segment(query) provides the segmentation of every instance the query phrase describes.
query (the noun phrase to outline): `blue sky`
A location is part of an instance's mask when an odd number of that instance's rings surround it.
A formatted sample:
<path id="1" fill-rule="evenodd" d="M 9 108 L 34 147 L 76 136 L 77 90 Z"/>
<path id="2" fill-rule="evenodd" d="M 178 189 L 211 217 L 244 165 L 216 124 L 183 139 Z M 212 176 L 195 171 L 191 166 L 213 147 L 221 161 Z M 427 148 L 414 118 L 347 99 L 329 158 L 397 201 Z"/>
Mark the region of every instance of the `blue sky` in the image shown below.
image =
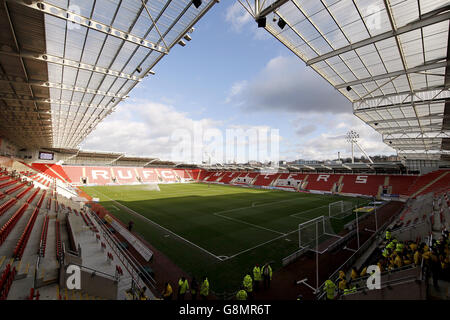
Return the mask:
<path id="1" fill-rule="evenodd" d="M 190 42 L 184 47 L 175 46 L 167 57 L 163 58 L 154 69 L 156 76 L 149 75 L 130 93 L 130 97 L 118 107 L 117 111 L 103 121 L 91 134 L 82 145 L 84 149 L 125 152 L 129 154 L 153 156 L 168 160 L 196 162 L 191 158 L 173 152 L 179 144 L 172 137 L 181 128 L 190 133 L 195 125 L 225 133 L 225 129 L 279 129 L 279 159 L 285 160 L 304 159 L 335 159 L 339 150 L 343 156 L 350 156 L 350 148 L 343 137 L 350 128 L 359 131 L 361 138 L 361 144 L 369 154 L 391 154 L 396 153 L 381 141 L 381 136 L 353 115 L 351 103 L 291 52 L 263 29 L 258 29 L 256 24 L 237 2 L 223 1 L 213 7 L 196 25 Z M 233 160 L 237 157 L 225 153 L 219 156 L 219 162 Z M 197 153 L 196 161 L 203 152 L 200 147 L 190 153 Z"/>

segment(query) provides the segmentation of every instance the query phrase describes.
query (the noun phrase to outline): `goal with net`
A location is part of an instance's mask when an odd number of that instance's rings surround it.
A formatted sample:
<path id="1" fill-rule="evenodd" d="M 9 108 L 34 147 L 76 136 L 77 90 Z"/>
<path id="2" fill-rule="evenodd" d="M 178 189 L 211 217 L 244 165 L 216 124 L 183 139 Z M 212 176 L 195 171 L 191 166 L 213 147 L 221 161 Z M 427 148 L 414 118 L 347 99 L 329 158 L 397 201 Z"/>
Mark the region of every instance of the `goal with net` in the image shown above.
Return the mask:
<path id="1" fill-rule="evenodd" d="M 331 225 L 330 218 L 325 216 L 321 216 L 303 223 L 299 224 L 299 249 L 307 248 L 312 251 L 317 252 L 321 254 L 327 250 L 331 245 L 341 238 L 334 231 Z"/>
<path id="2" fill-rule="evenodd" d="M 329 217 L 332 218 L 343 218 L 353 213 L 353 208 L 354 210 L 353 203 L 350 201 L 345 201 L 341 200 L 341 201 L 334 202 L 329 204 Z"/>
<path id="3" fill-rule="evenodd" d="M 158 183 L 153 182 L 151 183 L 147 183 L 144 185 L 144 189 L 150 191 L 160 191 L 160 189 Z"/>

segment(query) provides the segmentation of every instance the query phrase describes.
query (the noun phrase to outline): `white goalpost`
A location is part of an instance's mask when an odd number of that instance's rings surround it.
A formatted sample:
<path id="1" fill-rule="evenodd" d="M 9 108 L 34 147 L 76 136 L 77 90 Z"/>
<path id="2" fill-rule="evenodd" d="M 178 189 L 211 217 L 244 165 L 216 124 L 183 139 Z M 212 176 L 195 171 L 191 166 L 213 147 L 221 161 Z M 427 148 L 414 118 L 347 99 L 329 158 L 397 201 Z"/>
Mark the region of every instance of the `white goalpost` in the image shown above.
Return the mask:
<path id="1" fill-rule="evenodd" d="M 341 200 L 340 201 L 334 202 L 329 204 L 329 217 L 332 218 L 342 218 L 348 215 L 353 213 L 353 203 L 349 201 L 345 201 Z"/>
<path id="2" fill-rule="evenodd" d="M 331 225 L 329 217 L 321 216 L 300 224 L 299 225 L 299 249 L 306 249 L 322 254 L 330 247 L 325 244 L 323 250 L 318 246 L 323 242 L 329 239 L 334 238 L 336 240 L 342 238 L 336 234 L 333 229 Z M 334 243 L 336 241 L 331 241 Z"/>
<path id="3" fill-rule="evenodd" d="M 299 225 L 299 247 L 301 251 L 311 251 L 315 253 L 316 257 L 316 274 L 315 285 L 309 284 L 307 278 L 297 281 L 297 284 L 302 284 L 312 289 L 315 294 L 319 287 L 319 255 L 324 253 L 334 244 L 342 238 L 335 233 L 330 222 L 330 217 L 321 216 L 300 224 Z"/>
<path id="4" fill-rule="evenodd" d="M 158 183 L 154 182 L 150 182 L 152 183 L 146 183 L 144 188 L 145 189 L 149 191 L 160 191 L 160 189 Z"/>

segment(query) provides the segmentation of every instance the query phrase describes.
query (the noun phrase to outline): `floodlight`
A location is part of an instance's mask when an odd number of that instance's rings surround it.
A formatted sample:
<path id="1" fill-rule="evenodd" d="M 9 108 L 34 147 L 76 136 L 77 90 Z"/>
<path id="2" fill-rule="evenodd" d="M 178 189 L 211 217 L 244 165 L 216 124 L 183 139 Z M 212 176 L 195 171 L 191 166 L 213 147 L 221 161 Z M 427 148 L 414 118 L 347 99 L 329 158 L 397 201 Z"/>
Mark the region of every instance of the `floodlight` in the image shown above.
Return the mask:
<path id="1" fill-rule="evenodd" d="M 258 18 L 256 21 L 258 25 L 258 28 L 265 28 L 266 26 L 266 17 L 260 17 L 262 18 Z"/>
<path id="2" fill-rule="evenodd" d="M 202 4 L 202 0 L 193 0 L 192 3 L 194 4 L 195 8 L 199 8 Z"/>
<path id="3" fill-rule="evenodd" d="M 284 29 L 284 28 L 286 25 L 287 24 L 285 20 L 280 17 L 277 24 L 280 28 L 280 29 Z"/>

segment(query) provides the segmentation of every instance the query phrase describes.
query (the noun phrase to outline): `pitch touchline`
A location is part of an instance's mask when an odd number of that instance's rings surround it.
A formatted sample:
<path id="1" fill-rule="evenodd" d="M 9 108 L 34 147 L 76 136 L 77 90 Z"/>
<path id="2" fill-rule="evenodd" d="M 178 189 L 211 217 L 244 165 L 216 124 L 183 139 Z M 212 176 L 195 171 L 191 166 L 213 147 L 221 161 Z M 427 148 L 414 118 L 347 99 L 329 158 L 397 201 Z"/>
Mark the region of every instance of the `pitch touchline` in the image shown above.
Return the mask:
<path id="1" fill-rule="evenodd" d="M 218 213 L 213 213 L 214 216 L 216 216 L 234 221 L 245 224 L 261 229 L 271 232 L 276 233 L 282 235 L 287 235 L 284 233 L 280 232 L 270 229 L 254 224 L 248 222 L 233 218 L 221 215 Z"/>
<path id="2" fill-rule="evenodd" d="M 218 260 L 222 261 L 224 260 L 214 254 L 203 248 L 195 244 L 179 235 L 168 229 L 151 220 L 144 216 L 138 213 L 133 210 L 109 197 L 97 190 L 98 192 L 115 203 L 119 206 L 123 208 L 134 216 L 141 219 L 145 220 L 157 226 L 166 231 L 179 238 L 195 247 L 212 256 Z"/>

